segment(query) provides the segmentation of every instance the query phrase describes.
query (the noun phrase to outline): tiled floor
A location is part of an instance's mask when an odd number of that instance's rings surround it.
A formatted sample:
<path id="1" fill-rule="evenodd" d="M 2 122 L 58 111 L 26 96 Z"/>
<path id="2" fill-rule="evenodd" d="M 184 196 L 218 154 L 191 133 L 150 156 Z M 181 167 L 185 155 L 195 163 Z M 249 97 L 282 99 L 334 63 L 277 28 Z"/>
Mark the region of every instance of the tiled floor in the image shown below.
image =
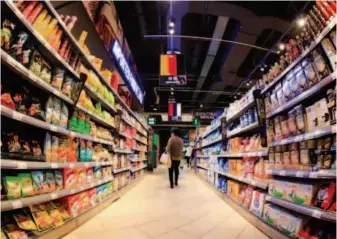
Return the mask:
<path id="1" fill-rule="evenodd" d="M 64 239 L 91 239 L 95 238 L 104 239 L 189 239 L 201 238 L 210 239 L 224 238 L 229 239 L 235 238 L 240 239 L 263 239 L 268 238 L 261 232 L 244 219 L 222 200 L 209 188 L 195 176 L 193 172 L 185 169 L 181 176 L 178 187 L 171 189 L 168 186 L 168 178 L 166 169 L 160 167 L 155 173 L 147 175 L 143 181 L 126 194 L 119 200 L 108 207 L 89 221 L 71 233 L 65 236 Z"/>

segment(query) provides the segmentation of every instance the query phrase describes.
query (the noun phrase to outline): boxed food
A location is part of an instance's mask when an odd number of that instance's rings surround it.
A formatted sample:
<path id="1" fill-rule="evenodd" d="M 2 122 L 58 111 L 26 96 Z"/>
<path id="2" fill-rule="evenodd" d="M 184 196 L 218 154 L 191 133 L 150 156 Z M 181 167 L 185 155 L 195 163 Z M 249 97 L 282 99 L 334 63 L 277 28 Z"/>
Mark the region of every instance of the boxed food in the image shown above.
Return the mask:
<path id="1" fill-rule="evenodd" d="M 314 68 L 319 76 L 320 80 L 324 79 L 324 78 L 330 74 L 330 70 L 323 56 L 323 54 L 322 50 L 318 47 L 317 48 L 313 50 L 310 54 L 313 61 L 313 64 Z"/>
<path id="2" fill-rule="evenodd" d="M 263 213 L 263 211 L 265 200 L 265 193 L 255 190 L 253 192 L 251 201 L 249 209 L 250 211 L 258 216 L 262 217 Z"/>
<path id="3" fill-rule="evenodd" d="M 79 200 L 79 194 L 74 194 L 76 195 L 72 195 L 65 198 L 65 203 L 67 207 L 68 213 L 74 217 L 75 217 L 80 213 L 81 205 L 80 201 Z"/>
<path id="4" fill-rule="evenodd" d="M 94 188 L 92 188 L 87 191 L 87 192 L 89 200 L 89 201 L 91 204 L 91 206 L 94 206 L 96 202 L 96 189 Z"/>
<path id="5" fill-rule="evenodd" d="M 284 96 L 284 97 L 287 101 L 291 99 L 292 99 L 292 94 L 290 85 L 290 81 L 292 76 L 293 75 L 288 73 L 284 80 L 283 80 L 282 84 L 282 88 Z"/>
<path id="6" fill-rule="evenodd" d="M 318 127 L 318 120 L 316 112 L 316 108 L 315 104 L 307 107 L 306 108 L 307 126 L 306 132 L 312 132 L 316 130 Z"/>
<path id="7" fill-rule="evenodd" d="M 297 81 L 299 94 L 300 94 L 305 91 L 309 88 L 309 80 L 307 78 L 301 65 L 299 63 L 294 70 L 295 74 L 295 77 Z"/>
<path id="8" fill-rule="evenodd" d="M 297 80 L 295 73 L 292 74 L 294 74 L 290 81 L 290 85 L 292 97 L 293 98 L 300 94 L 301 93 L 300 90 L 300 85 L 298 81 Z M 301 66 L 298 66 L 298 68 L 296 68 L 295 67 L 294 72 L 297 70 L 298 72 L 301 71 Z"/>
<path id="9" fill-rule="evenodd" d="M 240 191 L 243 186 L 243 185 L 237 182 L 230 180 L 228 180 L 228 188 L 227 192 L 228 196 L 234 199 L 234 200 L 238 200 L 239 199 L 239 195 Z"/>
<path id="10" fill-rule="evenodd" d="M 305 58 L 301 63 L 302 66 L 304 70 L 305 75 L 308 80 L 308 86 L 310 87 L 317 83 L 318 81 L 318 77 L 313 67 L 312 62 L 309 58 Z"/>
<path id="11" fill-rule="evenodd" d="M 269 182 L 268 193 L 273 196 L 279 198 L 286 199 L 288 190 L 288 182 L 286 181 L 284 181 L 272 179 Z"/>
<path id="12" fill-rule="evenodd" d="M 318 188 L 317 189 L 317 185 L 304 183 L 290 182 L 287 183 L 288 187 L 287 190 L 286 199 L 293 202 L 297 204 L 310 206 L 311 205 Z"/>
<path id="13" fill-rule="evenodd" d="M 318 121 L 318 127 L 320 128 L 322 128 L 326 127 L 330 125 L 330 116 L 327 104 L 327 102 L 326 98 L 322 98 L 322 99 L 318 101 L 315 103 L 316 113 Z"/>

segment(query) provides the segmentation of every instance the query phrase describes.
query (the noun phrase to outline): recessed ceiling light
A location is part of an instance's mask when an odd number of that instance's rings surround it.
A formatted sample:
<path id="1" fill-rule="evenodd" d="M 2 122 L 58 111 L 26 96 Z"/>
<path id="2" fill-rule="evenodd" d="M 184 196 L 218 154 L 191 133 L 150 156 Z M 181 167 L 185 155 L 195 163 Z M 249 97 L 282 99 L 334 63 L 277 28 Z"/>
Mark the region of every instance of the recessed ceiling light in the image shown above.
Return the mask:
<path id="1" fill-rule="evenodd" d="M 263 73 L 264 69 L 262 66 L 260 69 Z"/>
<path id="2" fill-rule="evenodd" d="M 175 29 L 170 29 L 169 32 L 169 34 L 173 35 L 175 31 L 173 30 Z"/>
<path id="3" fill-rule="evenodd" d="M 174 93 L 175 92 L 171 91 L 171 95 L 174 95 Z"/>
<path id="4" fill-rule="evenodd" d="M 303 27 L 305 25 L 306 21 L 304 18 L 301 18 L 297 20 L 297 23 L 299 27 Z"/>
<path id="5" fill-rule="evenodd" d="M 169 89 L 172 91 L 175 89 L 172 87 Z"/>
<path id="6" fill-rule="evenodd" d="M 157 111 L 157 108 L 153 108 L 154 111 Z"/>
<path id="7" fill-rule="evenodd" d="M 285 45 L 282 43 L 281 44 L 280 43 L 278 47 L 282 52 L 285 48 Z"/>
<path id="8" fill-rule="evenodd" d="M 174 27 L 175 25 L 174 21 L 172 20 L 170 20 L 169 25 L 169 27 Z"/>
<path id="9" fill-rule="evenodd" d="M 249 80 L 246 84 L 246 86 L 249 86 L 250 84 Z"/>
<path id="10" fill-rule="evenodd" d="M 204 107 L 202 106 L 204 105 L 200 104 L 200 108 Z"/>

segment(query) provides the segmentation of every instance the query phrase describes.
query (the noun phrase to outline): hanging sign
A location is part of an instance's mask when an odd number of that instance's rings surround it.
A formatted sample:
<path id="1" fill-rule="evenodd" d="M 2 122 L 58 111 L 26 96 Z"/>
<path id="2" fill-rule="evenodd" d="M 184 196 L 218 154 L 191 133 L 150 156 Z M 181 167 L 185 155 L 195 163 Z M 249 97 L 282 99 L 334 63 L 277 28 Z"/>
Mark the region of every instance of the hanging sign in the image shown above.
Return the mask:
<path id="1" fill-rule="evenodd" d="M 185 60 L 183 55 L 179 54 L 170 54 L 166 55 L 160 55 L 160 70 L 159 85 L 187 85 L 186 71 L 185 66 Z"/>
<path id="2" fill-rule="evenodd" d="M 143 105 L 144 97 L 144 93 L 139 86 L 125 57 L 120 46 L 120 45 L 116 39 L 112 45 L 111 52 L 117 64 L 116 64 L 125 82 L 128 86 L 133 95 L 141 105 Z"/>

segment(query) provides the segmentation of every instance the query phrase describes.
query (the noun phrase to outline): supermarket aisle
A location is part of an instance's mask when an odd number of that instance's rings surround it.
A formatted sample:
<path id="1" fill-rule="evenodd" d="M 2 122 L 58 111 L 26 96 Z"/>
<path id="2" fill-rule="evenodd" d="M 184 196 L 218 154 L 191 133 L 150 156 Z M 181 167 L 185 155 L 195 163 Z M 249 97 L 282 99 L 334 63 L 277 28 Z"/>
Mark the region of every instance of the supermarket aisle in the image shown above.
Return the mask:
<path id="1" fill-rule="evenodd" d="M 90 239 L 95 238 L 106 239 L 110 238 L 121 239 L 146 239 L 150 238 L 159 239 L 184 239 L 205 238 L 209 239 L 228 238 L 249 239 L 254 235 L 254 239 L 262 239 L 267 237 L 238 214 L 234 210 L 218 197 L 215 193 L 196 177 L 192 171 L 185 171 L 182 175 L 179 187 L 172 189 L 169 188 L 167 172 L 163 167 L 154 173 L 149 175 L 139 184 L 118 201 L 114 203 L 92 219 L 71 233 L 64 237 L 64 239 Z"/>

